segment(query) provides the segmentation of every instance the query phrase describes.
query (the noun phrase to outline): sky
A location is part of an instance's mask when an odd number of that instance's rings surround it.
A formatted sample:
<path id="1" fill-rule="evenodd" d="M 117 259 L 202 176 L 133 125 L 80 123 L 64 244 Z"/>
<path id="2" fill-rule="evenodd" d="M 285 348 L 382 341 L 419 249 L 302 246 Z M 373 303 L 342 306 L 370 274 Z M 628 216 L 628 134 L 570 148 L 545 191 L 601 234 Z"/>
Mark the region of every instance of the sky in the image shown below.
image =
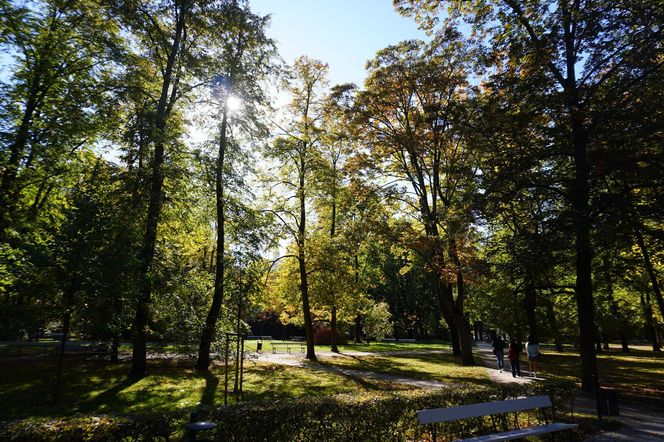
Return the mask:
<path id="1" fill-rule="evenodd" d="M 406 39 L 427 39 L 426 34 L 418 29 L 414 20 L 400 16 L 393 8 L 391 0 L 250 0 L 250 6 L 253 12 L 263 15 L 271 14 L 272 21 L 267 34 L 277 41 L 280 54 L 289 65 L 298 57 L 304 55 L 318 59 L 329 64 L 329 79 L 331 85 L 350 82 L 362 85 L 365 75 L 365 62 L 372 58 L 378 50 Z"/>

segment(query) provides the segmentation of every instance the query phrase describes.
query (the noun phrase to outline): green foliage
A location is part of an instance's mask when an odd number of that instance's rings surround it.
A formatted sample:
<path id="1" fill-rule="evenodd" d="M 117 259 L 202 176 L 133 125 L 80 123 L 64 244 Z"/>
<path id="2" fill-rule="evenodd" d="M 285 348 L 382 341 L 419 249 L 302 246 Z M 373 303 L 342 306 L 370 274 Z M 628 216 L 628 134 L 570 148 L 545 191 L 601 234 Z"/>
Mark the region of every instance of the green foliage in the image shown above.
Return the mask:
<path id="1" fill-rule="evenodd" d="M 67 418 L 51 419 L 28 418 L 24 420 L 4 423 L 0 426 L 0 439 L 8 441 L 110 441 L 121 440 L 146 441 L 169 440 L 182 431 L 186 416 L 182 412 L 164 413 L 149 413 L 138 413 L 127 416 L 105 415 L 96 416 L 76 415 Z"/>
<path id="2" fill-rule="evenodd" d="M 412 440 L 422 436 L 427 429 L 417 424 L 416 410 L 504 399 L 533 394 L 552 394 L 558 408 L 569 399 L 574 384 L 555 383 L 529 386 L 447 388 L 439 390 L 419 390 L 388 394 L 341 395 L 321 398 L 310 398 L 259 404 L 247 404 L 210 410 L 205 417 L 219 424 L 214 440 L 241 441 L 271 440 L 276 441 L 305 441 L 312 440 L 345 441 Z M 479 419 L 468 425 L 474 435 L 492 430 L 490 422 Z M 450 423 L 444 429 L 459 432 L 458 423 Z"/>
<path id="3" fill-rule="evenodd" d="M 387 303 L 383 302 L 374 303 L 374 304 L 364 312 L 363 331 L 367 337 L 380 341 L 393 333 L 393 325 L 391 320 L 392 316 Z"/>
<path id="4" fill-rule="evenodd" d="M 436 390 L 418 390 L 396 393 L 327 396 L 320 398 L 306 398 L 242 404 L 214 409 L 201 409 L 198 418 L 216 422 L 219 426 L 212 433 L 217 441 L 306 441 L 310 440 L 345 441 L 411 440 L 422 436 L 427 429 L 417 424 L 416 411 L 423 409 L 508 399 L 528 395 L 547 394 L 551 396 L 558 416 L 565 414 L 563 406 L 569 404 L 575 384 L 563 382 L 545 382 L 525 385 L 447 388 Z M 80 415 L 68 418 L 52 419 L 31 418 L 21 421 L 8 422 L 0 426 L 0 438 L 7 440 L 100 441 L 127 438 L 133 440 L 155 440 L 172 437 L 182 430 L 185 420 L 182 412 L 168 413 L 139 413 L 126 416 L 88 416 Z M 491 420 L 474 419 L 466 422 L 466 431 L 478 434 L 492 430 Z M 440 425 L 444 431 L 459 433 L 459 423 Z M 530 423 L 535 424 L 541 417 L 533 413 Z"/>

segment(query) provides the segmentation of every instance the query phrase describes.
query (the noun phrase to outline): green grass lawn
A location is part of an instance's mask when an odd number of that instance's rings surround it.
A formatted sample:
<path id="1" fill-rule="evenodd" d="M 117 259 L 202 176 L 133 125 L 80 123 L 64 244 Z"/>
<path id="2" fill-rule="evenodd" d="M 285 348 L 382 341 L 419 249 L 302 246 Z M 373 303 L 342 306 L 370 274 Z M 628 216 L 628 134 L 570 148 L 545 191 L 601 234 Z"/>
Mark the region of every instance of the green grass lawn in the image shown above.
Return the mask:
<path id="1" fill-rule="evenodd" d="M 601 385 L 618 389 L 624 394 L 633 395 L 643 395 L 664 398 L 664 354 L 640 349 L 634 349 L 629 353 L 622 353 L 616 350 L 598 354 L 598 368 Z M 579 382 L 580 364 L 579 354 L 575 352 L 560 353 L 550 350 L 545 350 L 543 358 L 538 367 L 538 374 L 541 373 L 543 377 L 554 378 L 563 378 Z M 522 361 L 522 369 L 528 367 L 527 361 Z"/>
<path id="2" fill-rule="evenodd" d="M 55 357 L 28 357 L 0 356 L 0 420 L 23 418 L 30 416 L 57 417 L 77 413 L 130 413 L 143 410 L 160 411 L 191 410 L 200 402 L 210 405 L 223 405 L 224 370 L 222 365 L 214 365 L 209 375 L 204 375 L 192 370 L 193 362 L 186 360 L 153 359 L 149 361 L 149 376 L 133 384 L 125 379 L 131 364 L 127 361 L 113 364 L 101 359 L 87 359 L 82 356 L 68 357 L 65 362 L 61 401 L 56 405 L 49 403 L 56 363 Z M 464 367 L 449 351 L 445 343 L 401 343 L 390 342 L 341 346 L 343 357 L 319 356 L 320 364 L 448 383 L 485 384 L 491 382 L 484 367 Z M 255 401 L 283 398 L 399 389 L 413 387 L 396 385 L 392 382 L 362 379 L 358 377 L 305 368 L 270 364 L 248 360 L 245 364 L 244 400 Z M 612 351 L 598 356 L 602 385 L 615 387 L 626 393 L 664 397 L 664 355 L 637 349 L 628 354 Z M 577 352 L 558 353 L 547 350 L 538 370 L 545 378 L 563 378 L 578 381 L 579 361 Z M 415 352 L 443 349 L 447 351 L 420 355 Z M 230 391 L 233 384 L 232 370 L 229 377 Z M 317 350 L 328 350 L 329 346 L 317 346 Z M 357 352 L 370 352 L 379 354 L 365 355 Z M 230 404 L 236 400 L 229 393 Z M 264 346 L 264 351 L 271 351 L 269 346 Z"/>
<path id="3" fill-rule="evenodd" d="M 450 344 L 442 341 L 407 342 L 385 341 L 383 342 L 360 343 L 358 344 L 350 343 L 338 346 L 341 352 L 351 352 L 349 351 L 380 353 L 384 352 L 409 351 L 450 350 Z M 275 339 L 273 340 L 267 340 L 263 341 L 263 351 L 271 351 L 271 347 L 270 342 L 281 343 L 291 343 L 295 345 L 306 344 L 304 341 L 284 341 Z M 257 340 L 245 340 L 245 349 L 249 351 L 256 351 L 257 344 Z M 331 345 L 315 345 L 316 351 L 320 350 L 329 351 Z M 279 348 L 280 352 L 286 350 Z"/>
<path id="4" fill-rule="evenodd" d="M 209 375 L 202 375 L 192 369 L 192 363 L 187 361 L 151 360 L 149 364 L 150 375 L 136 383 L 125 381 L 131 365 L 127 362 L 112 364 L 102 360 L 87 360 L 80 358 L 71 358 L 66 361 L 61 400 L 56 406 L 49 402 L 56 362 L 55 358 L 1 358 L 0 366 L 0 420 L 4 420 L 36 416 L 53 417 L 70 415 L 77 412 L 88 413 L 129 413 L 143 410 L 164 411 L 183 409 L 191 410 L 200 402 L 212 405 L 223 405 L 224 367 L 219 365 L 214 366 Z M 293 367 L 251 362 L 246 361 L 243 392 L 246 400 L 257 400 L 354 392 L 372 390 L 392 389 L 388 383 L 366 382 L 340 375 Z M 231 372 L 229 388 L 232 392 L 233 376 Z M 229 394 L 230 404 L 236 400 Z"/>
<path id="5" fill-rule="evenodd" d="M 405 342 L 387 341 L 382 342 L 376 342 L 355 344 L 351 343 L 339 346 L 339 351 L 344 352 L 352 351 L 377 353 L 384 352 L 409 351 L 422 351 L 441 350 L 450 351 L 450 344 L 442 341 Z M 328 345 L 324 346 L 317 346 L 317 347 L 325 350 L 329 350 L 331 346 Z"/>
<path id="6" fill-rule="evenodd" d="M 344 357 L 318 357 L 321 364 L 353 369 L 383 373 L 411 378 L 437 381 L 447 383 L 484 384 L 491 381 L 485 368 L 480 366 L 467 367 L 460 364 L 459 358 L 453 356 L 449 353 L 437 354 L 398 354 L 365 356 L 359 355 L 355 356 L 351 354 Z"/>

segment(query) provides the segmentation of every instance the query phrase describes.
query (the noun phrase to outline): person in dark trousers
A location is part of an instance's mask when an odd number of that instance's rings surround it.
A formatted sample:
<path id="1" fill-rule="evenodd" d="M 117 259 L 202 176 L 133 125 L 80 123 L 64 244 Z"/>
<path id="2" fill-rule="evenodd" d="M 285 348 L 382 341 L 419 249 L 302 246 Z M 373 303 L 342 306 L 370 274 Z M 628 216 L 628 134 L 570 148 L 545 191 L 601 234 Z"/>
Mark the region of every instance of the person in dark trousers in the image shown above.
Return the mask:
<path id="1" fill-rule="evenodd" d="M 492 345 L 493 347 L 493 352 L 497 359 L 498 368 L 501 373 L 504 367 L 504 353 L 505 343 L 501 336 L 497 335 L 496 339 L 494 340 Z"/>
<path id="2" fill-rule="evenodd" d="M 521 352 L 521 347 L 515 339 L 511 339 L 509 347 L 508 356 L 511 365 L 512 373 L 513 377 L 519 376 L 520 377 L 522 376 L 520 370 L 520 364 L 519 360 Z"/>

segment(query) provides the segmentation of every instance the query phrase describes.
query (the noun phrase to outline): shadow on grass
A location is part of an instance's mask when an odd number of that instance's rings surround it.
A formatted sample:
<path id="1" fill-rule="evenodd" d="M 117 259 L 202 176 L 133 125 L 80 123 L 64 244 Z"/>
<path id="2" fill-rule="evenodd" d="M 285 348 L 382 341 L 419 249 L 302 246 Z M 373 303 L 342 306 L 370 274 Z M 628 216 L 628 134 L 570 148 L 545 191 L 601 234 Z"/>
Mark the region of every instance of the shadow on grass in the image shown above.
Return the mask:
<path id="1" fill-rule="evenodd" d="M 96 411 L 101 405 L 115 402 L 119 393 L 125 389 L 130 387 L 140 381 L 142 379 L 130 378 L 125 378 L 117 384 L 101 393 L 91 400 L 81 404 L 79 408 L 81 412 L 86 413 Z"/>
<path id="2" fill-rule="evenodd" d="M 343 360 L 339 359 L 325 360 L 321 363 L 326 366 L 365 371 L 420 380 L 425 380 L 449 383 L 461 383 L 484 384 L 491 382 L 489 378 L 482 373 L 477 373 L 475 368 L 462 366 L 458 359 L 450 354 L 423 354 L 380 356 L 361 356 L 348 354 L 348 359 Z"/>

